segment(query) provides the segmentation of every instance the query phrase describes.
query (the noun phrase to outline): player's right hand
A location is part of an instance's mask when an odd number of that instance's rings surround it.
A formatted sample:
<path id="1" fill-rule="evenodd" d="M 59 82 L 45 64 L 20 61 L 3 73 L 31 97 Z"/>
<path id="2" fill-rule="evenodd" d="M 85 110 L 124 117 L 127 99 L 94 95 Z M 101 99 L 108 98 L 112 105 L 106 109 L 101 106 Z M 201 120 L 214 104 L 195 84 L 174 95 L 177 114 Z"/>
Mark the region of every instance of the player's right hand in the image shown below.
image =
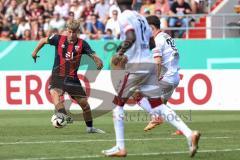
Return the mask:
<path id="1" fill-rule="evenodd" d="M 34 63 L 36 63 L 37 58 L 41 56 L 37 56 L 37 54 L 33 53 L 32 56 L 33 60 L 34 58 Z"/>

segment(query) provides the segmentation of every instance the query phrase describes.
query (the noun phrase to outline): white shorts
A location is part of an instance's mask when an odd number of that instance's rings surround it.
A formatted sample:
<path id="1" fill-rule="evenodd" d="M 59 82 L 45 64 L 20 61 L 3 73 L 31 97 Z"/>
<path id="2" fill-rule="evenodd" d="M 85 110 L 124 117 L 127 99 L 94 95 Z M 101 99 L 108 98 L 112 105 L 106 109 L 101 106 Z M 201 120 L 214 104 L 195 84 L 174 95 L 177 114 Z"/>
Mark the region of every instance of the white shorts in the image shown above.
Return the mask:
<path id="1" fill-rule="evenodd" d="M 176 74 L 171 76 L 165 77 L 162 80 L 158 81 L 158 85 L 157 87 L 153 85 L 145 85 L 141 86 L 140 91 L 143 93 L 151 93 L 152 97 L 152 98 L 157 98 L 160 97 L 165 100 L 168 100 L 172 95 L 175 89 L 178 85 L 180 80 L 179 74 L 177 72 Z M 155 97 L 154 96 L 154 95 L 158 95 Z"/>
<path id="2" fill-rule="evenodd" d="M 118 97 L 123 98 L 128 98 L 132 96 L 134 92 L 135 92 L 141 88 L 143 86 L 150 86 L 148 85 L 154 86 L 158 89 L 155 66 L 154 64 L 146 67 L 148 67 L 148 69 L 145 68 L 145 70 L 138 70 L 131 71 L 127 70 L 123 79 L 120 80 L 117 89 Z M 142 94 L 147 97 L 155 97 L 159 96 L 158 92 L 155 91 L 157 90 L 153 90 L 151 91 L 142 91 Z"/>

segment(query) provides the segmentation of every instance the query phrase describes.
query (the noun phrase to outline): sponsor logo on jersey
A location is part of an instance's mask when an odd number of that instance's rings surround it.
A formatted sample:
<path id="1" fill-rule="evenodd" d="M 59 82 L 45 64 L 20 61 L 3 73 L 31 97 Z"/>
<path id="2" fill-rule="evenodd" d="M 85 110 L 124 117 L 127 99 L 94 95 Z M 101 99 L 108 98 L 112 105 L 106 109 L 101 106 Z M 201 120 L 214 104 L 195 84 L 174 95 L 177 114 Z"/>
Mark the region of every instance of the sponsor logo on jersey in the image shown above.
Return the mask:
<path id="1" fill-rule="evenodd" d="M 73 59 L 73 52 L 67 52 L 65 55 L 65 59 L 68 61 L 72 59 Z"/>

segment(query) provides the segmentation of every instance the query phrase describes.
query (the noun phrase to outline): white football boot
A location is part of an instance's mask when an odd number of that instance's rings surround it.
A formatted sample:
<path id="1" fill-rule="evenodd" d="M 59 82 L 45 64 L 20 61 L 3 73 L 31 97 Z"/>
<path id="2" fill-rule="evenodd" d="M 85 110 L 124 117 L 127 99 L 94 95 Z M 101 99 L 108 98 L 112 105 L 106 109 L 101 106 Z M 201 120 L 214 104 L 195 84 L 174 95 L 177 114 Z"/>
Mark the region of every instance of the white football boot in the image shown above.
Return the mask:
<path id="1" fill-rule="evenodd" d="M 127 151 L 125 149 L 121 149 L 117 146 L 114 146 L 114 147 L 108 150 L 103 150 L 102 153 L 103 154 L 108 157 L 126 157 L 127 155 Z"/>
<path id="2" fill-rule="evenodd" d="M 86 130 L 87 133 L 98 133 L 102 134 L 106 133 L 106 132 L 100 129 L 92 127 L 87 127 Z"/>

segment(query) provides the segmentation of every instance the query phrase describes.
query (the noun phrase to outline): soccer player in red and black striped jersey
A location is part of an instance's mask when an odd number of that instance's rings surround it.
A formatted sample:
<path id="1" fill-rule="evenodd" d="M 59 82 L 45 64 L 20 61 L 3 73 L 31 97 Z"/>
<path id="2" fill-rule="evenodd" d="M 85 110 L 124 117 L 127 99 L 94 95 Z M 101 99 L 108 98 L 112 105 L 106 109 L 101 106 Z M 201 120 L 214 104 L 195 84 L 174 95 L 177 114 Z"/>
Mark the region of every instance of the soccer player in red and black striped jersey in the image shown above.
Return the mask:
<path id="1" fill-rule="evenodd" d="M 49 44 L 55 46 L 55 55 L 54 66 L 53 66 L 49 89 L 52 99 L 54 105 L 57 112 L 65 114 L 69 123 L 72 119 L 68 116 L 63 103 L 59 98 L 66 92 L 80 105 L 83 111 L 83 115 L 85 122 L 87 126 L 87 133 L 104 133 L 104 131 L 93 127 L 92 116 L 91 110 L 89 105 L 87 101 L 87 97 L 85 92 L 81 85 L 81 84 L 78 78 L 77 72 L 80 65 L 81 58 L 83 54 L 85 54 L 92 58 L 96 65 L 98 70 L 102 69 L 103 65 L 101 60 L 95 53 L 91 48 L 87 42 L 79 38 L 78 39 L 79 27 L 79 21 L 74 20 L 67 23 L 67 35 L 60 35 L 56 34 L 49 36 L 51 37 L 42 38 L 39 42 L 37 46 L 33 51 L 32 56 L 35 62 L 37 58 L 37 54 L 42 47 L 46 44 Z"/>

